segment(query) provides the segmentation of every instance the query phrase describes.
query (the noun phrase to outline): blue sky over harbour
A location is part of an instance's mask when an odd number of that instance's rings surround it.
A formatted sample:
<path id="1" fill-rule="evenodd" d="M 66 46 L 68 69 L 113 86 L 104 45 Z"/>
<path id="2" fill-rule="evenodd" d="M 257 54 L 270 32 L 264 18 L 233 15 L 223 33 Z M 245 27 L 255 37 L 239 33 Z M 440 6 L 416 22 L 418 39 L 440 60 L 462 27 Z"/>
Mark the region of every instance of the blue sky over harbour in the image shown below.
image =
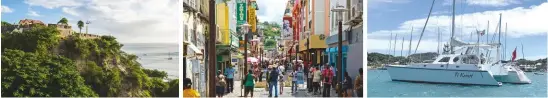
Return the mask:
<path id="1" fill-rule="evenodd" d="M 534 60 L 547 57 L 547 36 L 548 28 L 544 27 L 548 24 L 548 19 L 544 18 L 548 16 L 548 2 L 544 0 L 457 0 L 455 14 L 455 37 L 466 42 L 477 42 L 477 34 L 473 33 L 477 30 L 483 30 L 487 29 L 487 21 L 489 21 L 489 40 L 491 40 L 494 34 L 497 32 L 499 20 L 499 13 L 502 13 L 502 31 L 504 32 L 506 28 L 505 23 L 508 23 L 507 42 L 507 46 L 506 50 L 507 58 L 509 58 L 512 51 L 517 47 L 518 49 L 518 58 L 522 58 L 521 45 L 523 42 L 525 58 Z M 369 0 L 368 5 L 368 41 L 367 52 L 374 52 L 387 53 L 388 51 L 391 31 L 394 35 L 398 34 L 396 49 L 396 54 L 400 56 L 402 37 L 405 37 L 403 50 L 404 50 L 403 56 L 407 55 L 411 30 L 413 27 L 413 33 L 412 50 L 414 50 L 427 17 L 433 0 Z M 437 52 L 437 42 L 438 27 L 442 37 L 441 43 L 443 44 L 449 41 L 451 29 L 452 0 L 436 0 L 430 18 L 420 45 L 417 52 Z M 481 37 L 480 41 L 485 42 L 485 35 Z M 504 45 L 504 35 L 502 41 Z"/>

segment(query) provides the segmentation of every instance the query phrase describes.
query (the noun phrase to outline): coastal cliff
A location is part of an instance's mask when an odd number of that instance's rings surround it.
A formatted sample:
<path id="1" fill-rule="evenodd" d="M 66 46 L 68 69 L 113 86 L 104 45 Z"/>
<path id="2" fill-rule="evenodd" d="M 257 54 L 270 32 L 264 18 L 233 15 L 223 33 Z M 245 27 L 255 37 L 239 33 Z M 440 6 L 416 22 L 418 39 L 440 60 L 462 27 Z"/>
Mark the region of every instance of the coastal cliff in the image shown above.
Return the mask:
<path id="1" fill-rule="evenodd" d="M 167 73 L 162 71 L 145 69 L 137 62 L 138 56 L 121 51 L 122 44 L 116 41 L 116 38 L 111 36 L 103 36 L 92 38 L 88 38 L 77 35 L 78 33 L 65 37 L 60 37 L 58 30 L 52 27 L 41 26 L 37 25 L 30 30 L 19 32 L 2 32 L 2 97 L 31 97 L 46 96 L 65 97 L 69 96 L 74 97 L 91 97 L 98 96 L 105 97 L 109 96 L 146 97 L 161 97 L 165 96 L 174 97 L 178 96 L 178 79 L 163 82 L 167 77 Z"/>

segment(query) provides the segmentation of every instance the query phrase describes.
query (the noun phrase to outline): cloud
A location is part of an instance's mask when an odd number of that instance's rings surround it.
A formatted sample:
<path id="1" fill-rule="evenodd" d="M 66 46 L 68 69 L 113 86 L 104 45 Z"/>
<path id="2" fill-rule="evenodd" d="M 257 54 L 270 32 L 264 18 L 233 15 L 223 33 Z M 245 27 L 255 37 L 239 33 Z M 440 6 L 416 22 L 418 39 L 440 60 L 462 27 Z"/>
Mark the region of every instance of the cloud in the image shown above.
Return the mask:
<path id="1" fill-rule="evenodd" d="M 503 32 L 505 29 L 505 23 L 508 23 L 508 31 L 507 33 L 509 37 L 517 38 L 524 36 L 532 36 L 537 35 L 548 32 L 548 28 L 544 27 L 548 24 L 548 19 L 544 19 L 548 16 L 548 3 L 544 3 L 537 6 L 532 6 L 528 8 L 519 7 L 511 9 L 505 10 L 488 11 L 471 13 L 463 14 L 455 16 L 455 27 L 456 37 L 463 34 L 467 35 L 471 32 L 475 32 L 477 30 L 482 30 L 487 28 L 487 21 L 490 21 L 489 30 L 491 34 L 495 32 L 498 24 L 499 18 L 499 14 L 502 13 L 502 18 Z M 437 36 L 437 28 L 439 27 L 443 35 L 441 36 L 449 35 L 451 30 L 451 16 L 447 15 L 440 15 L 438 16 L 431 16 L 428 24 L 425 31 L 425 36 L 433 37 Z M 391 31 L 395 33 L 403 33 L 410 32 L 412 26 L 416 32 L 420 32 L 427 18 L 418 19 L 410 20 L 401 23 L 398 29 L 390 30 L 383 30 L 372 32 L 374 34 L 389 34 Z"/>
<path id="2" fill-rule="evenodd" d="M 469 5 L 481 6 L 494 7 L 499 7 L 506 6 L 514 4 L 518 4 L 522 3 L 518 0 L 467 0 L 463 2 L 458 0 L 454 2 L 457 4 L 461 3 L 465 3 Z M 443 5 L 452 5 L 453 0 L 444 0 Z"/>
<path id="3" fill-rule="evenodd" d="M 67 6 L 71 6 L 71 7 L 75 6 L 79 6 L 83 5 L 84 1 L 88 1 L 86 0 L 26 0 L 23 2 L 31 6 L 41 6 L 45 8 L 51 9 L 59 7 Z"/>
<path id="4" fill-rule="evenodd" d="M 544 19 L 548 16 L 548 3 L 544 3 L 537 6 L 532 6 L 527 8 L 519 7 L 511 9 L 490 11 L 479 12 L 463 14 L 455 16 L 455 37 L 463 41 L 477 40 L 476 36 L 473 32 L 477 30 L 483 30 L 487 28 L 487 21 L 490 21 L 489 28 L 489 38 L 491 39 L 493 33 L 498 32 L 497 27 L 499 19 L 499 13 L 502 13 L 502 31 L 505 31 L 505 23 L 508 23 L 508 28 L 507 32 L 508 38 L 519 38 L 542 35 L 548 32 L 548 28 L 544 27 L 548 24 L 548 19 Z M 390 33 L 398 34 L 398 40 L 401 40 L 401 36 L 406 36 L 406 43 L 404 51 L 408 48 L 409 33 L 413 26 L 413 43 L 412 47 L 416 47 L 416 44 L 426 20 L 426 17 L 417 19 L 409 20 L 401 23 L 396 29 L 389 29 L 374 31 L 368 33 L 368 51 L 381 51 L 381 53 L 386 53 L 386 49 L 389 47 Z M 448 41 L 451 33 L 451 16 L 447 15 L 435 15 L 431 16 L 420 45 L 417 51 L 419 52 L 424 51 L 424 52 L 431 51 L 437 51 L 437 41 L 438 27 L 442 37 L 442 41 Z M 401 46 L 399 41 L 398 48 L 395 50 L 400 50 Z M 472 38 L 469 37 L 473 34 Z M 412 48 L 413 52 L 414 48 Z"/>
<path id="5" fill-rule="evenodd" d="M 13 13 L 11 12 L 15 11 L 7 6 L 2 5 L 1 8 L 1 12 L 4 13 Z"/>
<path id="6" fill-rule="evenodd" d="M 120 42 L 125 43 L 178 43 L 178 34 L 179 22 L 178 17 L 181 12 L 178 11 L 178 0 L 91 0 L 89 1 L 76 1 L 72 4 L 58 5 L 40 5 L 44 7 L 58 7 L 69 17 L 71 17 L 70 22 L 75 23 L 79 20 L 86 21 L 90 21 L 89 28 L 89 34 L 108 35 L 115 36 Z M 73 30 L 79 30 L 75 24 Z M 82 31 L 85 32 L 85 26 Z"/>
<path id="7" fill-rule="evenodd" d="M 29 8 L 27 15 L 29 16 L 38 17 L 43 16 L 34 11 L 30 9 Z"/>
<path id="8" fill-rule="evenodd" d="M 75 16 L 79 16 L 80 15 L 76 12 L 75 11 L 75 7 L 63 7 L 62 10 L 63 12 L 68 14 L 71 15 Z"/>
<path id="9" fill-rule="evenodd" d="M 432 15 L 440 15 L 451 14 L 451 12 L 449 11 L 435 11 L 437 12 L 432 12 Z M 427 15 L 427 14 L 426 13 L 426 15 Z"/>
<path id="10" fill-rule="evenodd" d="M 367 1 L 368 3 L 368 8 L 373 9 L 387 9 L 385 8 L 386 6 L 384 5 L 393 4 L 403 4 L 412 2 L 409 0 L 369 0 Z M 347 0 L 343 0 L 339 2 L 341 2 L 341 3 L 346 1 Z"/>
<path id="11" fill-rule="evenodd" d="M 389 51 L 386 49 L 390 49 L 391 53 L 393 53 L 394 45 L 394 40 L 390 41 L 390 39 L 370 39 L 376 35 L 372 36 L 368 35 L 367 44 L 368 44 L 367 51 L 372 52 L 378 52 L 386 54 Z M 422 40 L 421 43 L 420 47 L 418 48 L 417 53 L 426 52 L 433 52 L 437 51 L 437 49 L 438 41 L 430 39 L 428 40 Z M 401 54 L 402 46 L 402 35 L 398 35 L 398 36 L 395 47 L 396 53 L 399 56 Z M 404 35 L 405 37 L 405 41 L 403 41 L 403 55 L 407 55 L 409 51 L 409 35 Z M 411 50 L 411 54 L 414 54 L 415 47 L 418 42 L 418 37 L 414 36 L 412 43 Z M 441 51 L 443 47 L 441 47 L 444 44 L 448 42 L 440 42 L 440 52 Z"/>
<path id="12" fill-rule="evenodd" d="M 283 19 L 283 15 L 285 11 L 287 2 L 289 0 L 258 0 L 256 1 L 259 7 L 258 13 L 259 13 L 258 17 L 259 21 L 264 22 L 262 21 L 275 22 L 281 24 Z"/>
<path id="13" fill-rule="evenodd" d="M 368 3 L 408 3 L 411 1 L 409 0 L 369 0 Z"/>

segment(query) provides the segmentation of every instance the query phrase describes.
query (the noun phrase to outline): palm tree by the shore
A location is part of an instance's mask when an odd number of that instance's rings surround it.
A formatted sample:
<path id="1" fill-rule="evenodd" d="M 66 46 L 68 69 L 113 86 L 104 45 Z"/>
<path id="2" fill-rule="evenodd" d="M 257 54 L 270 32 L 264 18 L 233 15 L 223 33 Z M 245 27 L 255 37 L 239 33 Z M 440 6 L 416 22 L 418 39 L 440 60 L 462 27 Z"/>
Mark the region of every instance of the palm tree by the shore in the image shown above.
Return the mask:
<path id="1" fill-rule="evenodd" d="M 80 33 L 83 33 L 81 32 L 83 25 L 84 27 L 84 22 L 80 20 L 80 21 L 77 22 L 78 28 L 80 29 Z"/>

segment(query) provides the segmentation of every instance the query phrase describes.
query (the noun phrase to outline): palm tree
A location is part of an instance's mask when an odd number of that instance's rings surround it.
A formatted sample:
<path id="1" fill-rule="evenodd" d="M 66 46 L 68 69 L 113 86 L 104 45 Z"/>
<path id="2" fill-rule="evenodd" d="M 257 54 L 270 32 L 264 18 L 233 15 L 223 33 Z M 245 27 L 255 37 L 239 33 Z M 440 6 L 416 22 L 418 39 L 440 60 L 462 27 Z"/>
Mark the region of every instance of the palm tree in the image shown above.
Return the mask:
<path id="1" fill-rule="evenodd" d="M 80 20 L 80 21 L 77 22 L 78 28 L 80 29 L 80 33 L 83 33 L 81 32 L 83 25 L 84 27 L 84 22 Z"/>
<path id="2" fill-rule="evenodd" d="M 63 17 L 58 23 L 68 24 L 68 20 L 67 19 Z"/>

